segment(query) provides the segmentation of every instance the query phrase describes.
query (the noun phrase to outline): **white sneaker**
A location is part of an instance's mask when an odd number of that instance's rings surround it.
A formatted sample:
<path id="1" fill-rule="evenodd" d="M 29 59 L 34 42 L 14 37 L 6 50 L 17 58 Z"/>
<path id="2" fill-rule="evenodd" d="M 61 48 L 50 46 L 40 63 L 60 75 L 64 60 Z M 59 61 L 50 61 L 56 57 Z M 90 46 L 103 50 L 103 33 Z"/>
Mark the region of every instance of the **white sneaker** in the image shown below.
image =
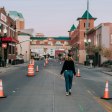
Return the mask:
<path id="1" fill-rule="evenodd" d="M 69 91 L 69 95 L 71 95 L 71 88 Z"/>
<path id="2" fill-rule="evenodd" d="M 68 94 L 70 93 L 66 92 L 66 96 L 70 95 Z"/>

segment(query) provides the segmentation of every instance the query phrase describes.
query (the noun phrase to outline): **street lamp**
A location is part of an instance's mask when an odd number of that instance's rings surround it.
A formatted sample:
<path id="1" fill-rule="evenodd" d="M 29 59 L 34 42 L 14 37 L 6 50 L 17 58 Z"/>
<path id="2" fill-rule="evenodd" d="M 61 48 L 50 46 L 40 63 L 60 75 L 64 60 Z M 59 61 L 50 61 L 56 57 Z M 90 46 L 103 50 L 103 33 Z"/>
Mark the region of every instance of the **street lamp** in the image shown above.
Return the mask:
<path id="1" fill-rule="evenodd" d="M 91 39 L 84 39 L 85 46 L 86 47 L 89 45 L 89 50 L 90 48 Z M 88 59 L 89 59 L 87 51 L 87 49 L 85 48 L 86 52 L 86 64 L 87 66 Z"/>
<path id="2" fill-rule="evenodd" d="M 90 45 L 91 41 L 91 39 L 84 39 L 85 46 Z"/>
<path id="3" fill-rule="evenodd" d="M 1 60 L 0 61 L 2 62 L 2 66 L 6 66 L 4 65 L 7 59 L 6 58 L 5 62 L 2 54 L 2 39 L 5 35 L 6 36 L 7 31 L 6 26 L 3 31 L 3 35 L 1 34 L 2 32 L 1 28 L 2 29 L 1 27 L 0 29 L 0 33 L 1 43 L 0 41 L 1 47 L 1 57 L 0 55 Z M 6 57 L 4 53 L 4 57 L 7 58 L 7 55 Z M 5 48 L 6 48 L 6 47 L 5 46 Z M 6 52 L 7 54 L 7 51 Z"/>

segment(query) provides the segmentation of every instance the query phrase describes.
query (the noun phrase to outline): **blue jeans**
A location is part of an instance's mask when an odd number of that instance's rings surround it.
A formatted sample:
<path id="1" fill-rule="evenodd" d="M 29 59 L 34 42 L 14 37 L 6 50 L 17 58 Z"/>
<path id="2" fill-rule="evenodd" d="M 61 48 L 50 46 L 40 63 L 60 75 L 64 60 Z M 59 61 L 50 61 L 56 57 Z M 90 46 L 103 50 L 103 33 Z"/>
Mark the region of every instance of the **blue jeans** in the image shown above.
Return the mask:
<path id="1" fill-rule="evenodd" d="M 69 70 L 65 70 L 64 72 L 65 82 L 66 92 L 70 92 L 69 91 L 72 87 L 73 75 L 73 71 Z"/>

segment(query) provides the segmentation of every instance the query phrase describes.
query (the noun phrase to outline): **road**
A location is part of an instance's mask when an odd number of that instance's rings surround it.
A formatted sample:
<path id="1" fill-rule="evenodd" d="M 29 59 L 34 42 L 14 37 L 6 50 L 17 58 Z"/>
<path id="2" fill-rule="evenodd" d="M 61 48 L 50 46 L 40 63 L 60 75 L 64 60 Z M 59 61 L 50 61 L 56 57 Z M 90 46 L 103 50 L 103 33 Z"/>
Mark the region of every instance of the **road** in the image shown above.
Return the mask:
<path id="1" fill-rule="evenodd" d="M 82 66 L 84 65 L 76 65 L 76 71 L 79 67 L 80 71 L 81 77 L 74 77 L 73 83 L 72 94 L 71 96 L 65 96 L 64 78 L 59 76 L 62 65 L 62 63 L 60 66 L 60 63 L 54 60 L 50 60 L 49 64 L 45 67 L 44 68 L 44 63 L 43 61 L 39 61 L 35 62 L 35 71 L 36 69 L 36 65 L 40 66 L 39 67 L 39 72 L 35 72 L 35 76 L 33 77 L 27 77 L 27 65 L 16 65 L 14 69 L 8 71 L 0 74 L 0 79 L 2 79 L 3 83 L 4 92 L 7 97 L 5 98 L 0 98 L 0 112 L 112 112 L 112 100 L 104 100 L 99 98 L 104 94 L 105 83 L 107 79 L 109 82 L 109 87 L 110 97 L 112 97 L 112 76 L 110 76 L 100 72 L 98 68 L 92 69 L 87 69 L 89 68 Z"/>

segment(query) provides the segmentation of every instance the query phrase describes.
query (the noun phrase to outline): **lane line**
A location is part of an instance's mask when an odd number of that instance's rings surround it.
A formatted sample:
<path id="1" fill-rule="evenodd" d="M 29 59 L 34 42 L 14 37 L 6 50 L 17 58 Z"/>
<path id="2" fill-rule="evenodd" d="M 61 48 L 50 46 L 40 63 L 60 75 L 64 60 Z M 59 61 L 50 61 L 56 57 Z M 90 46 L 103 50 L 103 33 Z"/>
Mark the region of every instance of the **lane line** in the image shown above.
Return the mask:
<path id="1" fill-rule="evenodd" d="M 112 112 L 112 104 L 111 104 L 104 100 L 99 98 L 100 97 L 96 97 L 91 91 L 87 90 L 87 91 L 91 96 L 92 94 L 92 96 L 95 100 L 96 102 L 97 100 L 97 104 L 98 103 L 108 112 Z M 94 93 L 95 93 L 95 92 L 94 91 Z"/>
<path id="2" fill-rule="evenodd" d="M 79 104 L 80 112 L 84 112 L 84 110 L 82 106 L 80 105 Z"/>
<path id="3" fill-rule="evenodd" d="M 53 84 L 53 94 L 54 92 L 53 97 L 53 106 L 52 104 L 53 108 L 52 106 L 53 110 L 53 112 L 55 112 L 55 75 L 54 77 L 53 81 L 54 79 Z"/>
<path id="4" fill-rule="evenodd" d="M 48 70 L 45 70 L 48 72 L 55 75 L 56 76 L 64 80 L 64 76 L 62 74 L 62 76 L 56 73 L 52 72 Z M 75 84 L 75 82 L 72 83 Z"/>

